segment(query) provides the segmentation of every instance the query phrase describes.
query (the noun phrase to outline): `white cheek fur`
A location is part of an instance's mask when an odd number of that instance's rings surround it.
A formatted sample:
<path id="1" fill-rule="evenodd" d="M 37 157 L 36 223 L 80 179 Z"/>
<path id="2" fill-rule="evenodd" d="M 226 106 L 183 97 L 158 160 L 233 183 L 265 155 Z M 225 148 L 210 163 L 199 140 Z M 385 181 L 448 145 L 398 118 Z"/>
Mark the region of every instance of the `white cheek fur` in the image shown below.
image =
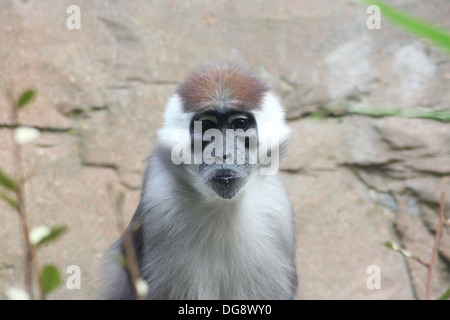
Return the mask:
<path id="1" fill-rule="evenodd" d="M 174 93 L 170 98 L 167 104 L 166 109 L 164 116 L 164 126 L 158 132 L 159 143 L 169 148 L 172 148 L 181 143 L 190 143 L 190 133 L 189 131 L 191 119 L 195 113 L 185 113 L 182 108 L 182 102 L 180 97 L 178 94 Z"/>
<path id="2" fill-rule="evenodd" d="M 259 141 L 270 145 L 277 141 L 280 145 L 287 142 L 291 134 L 291 129 L 287 125 L 285 119 L 285 114 L 278 97 L 271 92 L 267 92 L 264 96 L 262 102 L 262 109 L 253 112 L 255 117 L 258 128 Z"/>

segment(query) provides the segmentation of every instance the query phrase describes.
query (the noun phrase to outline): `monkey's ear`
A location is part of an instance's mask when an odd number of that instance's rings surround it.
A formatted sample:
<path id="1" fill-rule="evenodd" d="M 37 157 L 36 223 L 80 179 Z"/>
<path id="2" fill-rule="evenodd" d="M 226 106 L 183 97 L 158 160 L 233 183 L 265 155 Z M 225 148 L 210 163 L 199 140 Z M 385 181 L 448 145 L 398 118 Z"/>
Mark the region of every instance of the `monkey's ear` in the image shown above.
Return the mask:
<path id="1" fill-rule="evenodd" d="M 161 145 L 171 149 L 182 144 L 186 144 L 186 147 L 190 145 L 190 131 L 189 131 L 191 119 L 193 117 L 193 113 L 184 113 L 182 105 L 182 100 L 178 94 L 174 93 L 167 102 L 166 109 L 164 116 L 164 123 L 162 128 L 158 132 L 158 139 Z"/>

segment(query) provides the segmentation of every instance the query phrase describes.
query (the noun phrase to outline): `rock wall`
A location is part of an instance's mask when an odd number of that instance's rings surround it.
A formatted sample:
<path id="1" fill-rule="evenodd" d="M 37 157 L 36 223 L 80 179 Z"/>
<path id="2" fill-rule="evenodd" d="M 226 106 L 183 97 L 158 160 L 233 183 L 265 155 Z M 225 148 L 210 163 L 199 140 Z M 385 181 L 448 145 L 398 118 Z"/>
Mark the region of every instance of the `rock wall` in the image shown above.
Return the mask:
<path id="1" fill-rule="evenodd" d="M 450 110 L 450 59 L 448 55 L 383 20 L 380 29 L 368 30 L 366 7 L 355 1 L 262 1 L 98 1 L 2 0 L 0 4 L 0 61 L 2 89 L 9 85 L 17 93 L 31 86 L 38 91 L 37 100 L 21 114 L 21 123 L 37 127 L 41 133 L 39 140 L 23 147 L 28 180 L 26 190 L 30 226 L 67 224 L 70 231 L 58 241 L 39 251 L 39 264 L 55 263 L 63 273 L 63 284 L 49 297 L 56 299 L 91 299 L 97 297 L 98 264 L 102 254 L 119 233 L 115 225 L 112 203 L 106 185 L 125 192 L 125 213 L 128 220 L 137 206 L 142 173 L 161 121 L 166 100 L 179 82 L 193 69 L 207 63 L 227 59 L 252 69 L 272 86 L 282 98 L 294 134 L 287 157 L 283 160 L 281 172 L 294 204 L 298 234 L 299 299 L 424 299 L 426 275 L 425 267 L 385 248 L 383 242 L 394 241 L 429 260 L 436 227 L 439 198 L 442 191 L 447 193 L 447 209 L 450 205 L 450 126 L 448 122 L 417 118 L 364 116 L 345 112 L 314 119 L 308 116 L 319 110 L 354 104 L 396 108 L 400 110 Z M 23 247 L 17 215 L 2 202 L 0 208 L 0 298 L 4 298 L 5 287 L 23 284 Z M 447 0 L 395 0 L 392 4 L 410 13 L 450 29 L 450 5 Z M 0 96 L 0 167 L 7 171 L 12 169 L 10 132 L 11 126 L 6 95 Z M 438 296 L 450 286 L 450 230 L 445 230 L 436 267 L 434 297 Z M 65 282 L 71 274 L 66 272 L 69 265 L 78 265 L 81 271 L 81 289 L 68 290 Z M 69 29 L 66 23 L 71 14 L 66 11 L 72 3 L 80 7 L 81 29 Z M 381 289 L 368 289 L 368 267 L 375 265 L 380 269 Z"/>

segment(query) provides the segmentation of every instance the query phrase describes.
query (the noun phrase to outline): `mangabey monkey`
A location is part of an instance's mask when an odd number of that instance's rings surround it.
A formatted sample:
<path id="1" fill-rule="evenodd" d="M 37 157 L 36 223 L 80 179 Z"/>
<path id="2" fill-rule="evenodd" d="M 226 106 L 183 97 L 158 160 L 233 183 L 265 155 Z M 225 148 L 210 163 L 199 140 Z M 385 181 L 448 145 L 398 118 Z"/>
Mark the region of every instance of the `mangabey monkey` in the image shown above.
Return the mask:
<path id="1" fill-rule="evenodd" d="M 128 228 L 132 233 L 141 278 L 148 283 L 147 299 L 294 299 L 297 287 L 297 278 L 295 258 L 295 234 L 292 208 L 286 191 L 277 175 L 279 155 L 286 146 L 291 131 L 286 124 L 283 110 L 279 100 L 264 82 L 249 72 L 228 63 L 222 63 L 205 67 L 195 72 L 179 85 L 168 102 L 163 126 L 159 133 L 158 144 L 150 157 L 144 177 L 140 203 Z M 124 253 L 122 237 L 112 245 L 107 255 L 104 271 L 104 297 L 108 299 L 134 299 L 135 295 L 130 282 L 130 276 L 116 258 Z"/>

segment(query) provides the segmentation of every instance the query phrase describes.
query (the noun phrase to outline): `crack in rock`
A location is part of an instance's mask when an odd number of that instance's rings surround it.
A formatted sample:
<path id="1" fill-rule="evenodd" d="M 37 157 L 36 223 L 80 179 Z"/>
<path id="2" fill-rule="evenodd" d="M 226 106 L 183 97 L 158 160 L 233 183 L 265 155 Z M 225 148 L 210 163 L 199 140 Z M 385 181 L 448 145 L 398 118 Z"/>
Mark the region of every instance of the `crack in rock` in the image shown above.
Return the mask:
<path id="1" fill-rule="evenodd" d="M 121 176 L 121 172 L 120 168 L 117 165 L 110 163 L 92 162 L 86 161 L 82 161 L 81 164 L 82 167 L 87 167 L 97 169 L 106 169 L 113 170 L 119 179 L 119 183 L 127 189 L 131 191 L 140 190 L 142 186 L 135 186 L 128 183 L 123 180 Z"/>
<path id="2" fill-rule="evenodd" d="M 77 132 L 75 128 L 71 127 L 66 128 L 48 127 L 39 126 L 33 125 L 20 124 L 18 125 L 4 124 L 0 124 L 0 129 L 15 129 L 21 126 L 25 126 L 37 129 L 41 132 L 52 133 L 68 133 L 72 134 Z"/>

